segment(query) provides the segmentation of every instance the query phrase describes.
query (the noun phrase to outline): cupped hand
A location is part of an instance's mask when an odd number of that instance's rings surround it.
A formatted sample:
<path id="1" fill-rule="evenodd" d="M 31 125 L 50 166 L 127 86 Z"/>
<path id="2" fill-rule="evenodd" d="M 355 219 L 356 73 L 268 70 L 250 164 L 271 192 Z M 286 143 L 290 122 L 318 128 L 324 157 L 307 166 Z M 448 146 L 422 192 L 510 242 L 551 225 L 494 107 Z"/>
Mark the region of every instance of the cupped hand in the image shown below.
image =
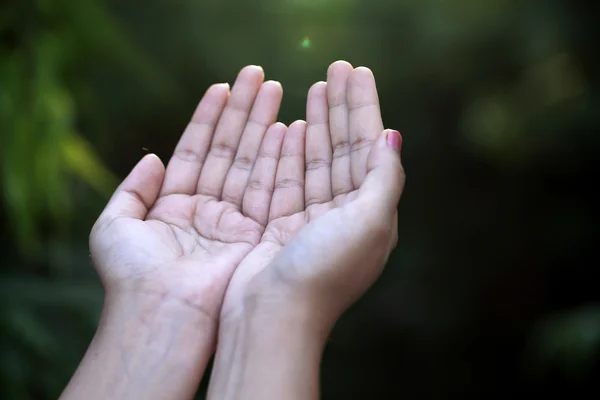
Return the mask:
<path id="1" fill-rule="evenodd" d="M 156 155 L 145 156 L 118 188 L 92 229 L 90 240 L 92 258 L 108 294 L 125 292 L 148 294 L 171 298 L 197 309 L 216 322 L 227 285 L 236 267 L 260 241 L 264 232 L 271 194 L 260 186 L 265 174 L 269 174 L 273 161 L 268 154 L 259 153 L 260 143 L 277 143 L 282 141 L 286 127 L 275 123 L 282 96 L 282 88 L 278 82 L 264 82 L 264 73 L 259 67 L 249 66 L 242 70 L 231 90 L 227 84 L 214 85 L 208 89 L 181 138 L 166 169 Z"/>
<path id="2" fill-rule="evenodd" d="M 266 226 L 259 244 L 250 251 L 236 270 L 227 290 L 220 321 L 235 320 L 257 301 L 279 303 L 291 311 L 298 303 L 311 304 L 313 314 L 323 316 L 331 323 L 371 285 L 379 275 L 397 241 L 397 220 L 396 207 L 403 189 L 405 176 L 400 159 L 401 135 L 395 131 L 384 131 L 373 73 L 367 68 L 353 68 L 350 64 L 341 61 L 330 65 L 327 82 L 316 83 L 309 91 L 307 106 L 307 122 L 297 121 L 290 126 L 279 149 L 280 142 L 265 140 L 262 153 L 268 156 L 269 168 L 255 168 L 256 179 L 251 179 L 252 186 L 267 199 L 273 193 L 269 211 L 256 219 Z"/>

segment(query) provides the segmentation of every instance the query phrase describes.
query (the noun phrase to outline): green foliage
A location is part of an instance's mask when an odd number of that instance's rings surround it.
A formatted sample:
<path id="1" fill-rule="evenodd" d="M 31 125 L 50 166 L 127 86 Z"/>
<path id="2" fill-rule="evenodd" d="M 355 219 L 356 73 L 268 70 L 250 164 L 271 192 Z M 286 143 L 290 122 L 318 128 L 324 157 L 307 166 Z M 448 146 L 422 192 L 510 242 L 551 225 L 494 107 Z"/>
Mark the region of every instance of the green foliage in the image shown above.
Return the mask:
<path id="1" fill-rule="evenodd" d="M 116 176 L 109 170 L 78 126 L 82 126 L 78 101 L 72 88 L 77 87 L 71 72 L 88 57 L 90 49 L 100 48 L 99 53 L 107 54 L 118 64 L 140 72 L 140 79 L 160 83 L 160 76 L 128 42 L 100 1 L 26 1 L 5 4 L 0 11 L 0 36 L 10 40 L 0 42 L 0 151 L 2 196 L 0 202 L 6 222 L 3 227 L 11 239 L 3 248 L 6 253 L 12 246 L 18 251 L 17 264 L 8 265 L 9 257 L 2 264 L 2 280 L 0 284 L 0 398 L 13 399 L 55 398 L 72 372 L 89 340 L 96 324 L 102 300 L 102 291 L 96 279 L 90 282 L 69 278 L 73 273 L 65 268 L 65 251 L 72 252 L 86 241 L 59 247 L 58 243 L 73 240 L 71 230 L 81 204 L 73 198 L 80 184 L 88 185 L 100 198 L 107 199 L 118 183 Z M 90 268 L 86 250 L 85 257 L 74 256 L 71 265 Z"/>
<path id="2" fill-rule="evenodd" d="M 56 36 L 48 32 L 42 31 L 29 37 L 29 43 L 17 49 L 2 49 L 0 72 L 3 89 L 0 95 L 0 131 L 5 132 L 2 138 L 2 178 L 4 201 L 10 225 L 17 237 L 16 243 L 24 254 L 40 251 L 41 233 L 40 224 L 48 219 L 61 231 L 68 220 L 68 213 L 71 206 L 68 174 L 75 174 L 89 183 L 103 195 L 109 195 L 117 180 L 103 165 L 93 151 L 74 130 L 74 109 L 72 97 L 62 78 L 65 66 L 65 46 Z M 4 27 L 15 31 L 20 27 Z"/>
<path id="3" fill-rule="evenodd" d="M 543 371 L 548 368 L 557 366 L 576 379 L 579 375 L 584 374 L 592 365 L 600 350 L 600 305 L 590 305 L 566 313 L 550 316 L 539 323 L 532 337 L 532 355 L 536 361 L 539 370 Z"/>
<path id="4" fill-rule="evenodd" d="M 102 300 L 102 291 L 97 282 L 85 283 L 75 281 L 49 282 L 27 276 L 21 277 L 4 277 L 0 285 L 0 382 L 2 382 L 0 393 L 4 399 L 54 398 L 61 391 L 67 377 L 71 374 L 81 356 L 81 349 L 85 348 L 91 339 L 94 328 L 97 322 Z M 68 325 L 63 324 L 65 320 L 70 321 Z"/>
<path id="5" fill-rule="evenodd" d="M 475 151 L 483 153 L 503 163 L 530 163 L 540 153 L 540 144 L 545 138 L 531 133 L 529 122 L 552 113 L 558 108 L 573 101 L 580 102 L 587 88 L 581 69 L 571 55 L 558 53 L 552 55 L 524 71 L 517 81 L 511 86 L 505 85 L 475 100 L 467 110 L 464 116 L 463 129 L 465 143 Z M 564 135 L 570 134 L 567 130 Z"/>

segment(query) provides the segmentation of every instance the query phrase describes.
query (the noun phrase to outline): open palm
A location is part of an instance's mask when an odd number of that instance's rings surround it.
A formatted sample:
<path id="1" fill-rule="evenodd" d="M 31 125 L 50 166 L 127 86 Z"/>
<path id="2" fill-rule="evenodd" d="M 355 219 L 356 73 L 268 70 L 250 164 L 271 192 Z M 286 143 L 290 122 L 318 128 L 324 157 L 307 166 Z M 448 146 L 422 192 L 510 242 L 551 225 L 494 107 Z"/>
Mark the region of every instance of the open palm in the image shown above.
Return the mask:
<path id="1" fill-rule="evenodd" d="M 157 156 L 145 156 L 117 190 L 95 225 L 90 238 L 92 257 L 107 290 L 124 288 L 173 297 L 194 307 L 216 320 L 226 288 L 235 269 L 242 260 L 260 241 L 266 225 L 271 195 L 260 186 L 264 174 L 268 174 L 272 160 L 258 152 L 262 143 L 281 143 L 286 130 L 284 124 L 274 124 L 282 97 L 282 87 L 276 82 L 265 82 L 262 68 L 252 66 L 243 68 L 230 92 L 226 84 L 214 85 L 207 91 L 182 137 L 166 170 Z"/>
<path id="2" fill-rule="evenodd" d="M 285 279 L 287 285 L 308 287 L 313 292 L 318 285 L 331 288 L 345 287 L 349 301 L 356 298 L 376 279 L 397 239 L 395 210 L 404 180 L 398 155 L 381 141 L 383 127 L 374 77 L 368 68 L 354 68 L 346 62 L 336 62 L 329 67 L 328 81 L 315 84 L 309 91 L 307 105 L 307 122 L 297 121 L 289 127 L 280 152 L 266 141 L 271 158 L 278 160 L 277 170 L 272 169 L 270 185 L 264 185 L 266 190 L 274 190 L 265 231 L 259 244 L 249 253 L 236 270 L 228 288 L 220 319 L 234 319 L 244 311 L 244 297 L 254 290 L 265 293 Z M 268 278 L 249 290 L 248 285 L 270 274 Z M 357 263 L 362 260 L 363 269 L 355 270 Z M 383 168 L 376 168 L 380 163 L 384 164 Z"/>

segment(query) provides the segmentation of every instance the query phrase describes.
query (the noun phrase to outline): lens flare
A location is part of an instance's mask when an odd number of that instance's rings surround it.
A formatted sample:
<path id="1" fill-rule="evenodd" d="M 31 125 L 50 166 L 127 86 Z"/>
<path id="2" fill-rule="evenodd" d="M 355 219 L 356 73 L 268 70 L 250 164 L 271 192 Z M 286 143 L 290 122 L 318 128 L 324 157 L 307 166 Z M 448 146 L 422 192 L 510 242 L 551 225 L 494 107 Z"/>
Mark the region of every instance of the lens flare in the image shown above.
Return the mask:
<path id="1" fill-rule="evenodd" d="M 305 36 L 301 42 L 301 46 L 303 49 L 307 49 L 310 48 L 311 44 L 310 38 Z"/>

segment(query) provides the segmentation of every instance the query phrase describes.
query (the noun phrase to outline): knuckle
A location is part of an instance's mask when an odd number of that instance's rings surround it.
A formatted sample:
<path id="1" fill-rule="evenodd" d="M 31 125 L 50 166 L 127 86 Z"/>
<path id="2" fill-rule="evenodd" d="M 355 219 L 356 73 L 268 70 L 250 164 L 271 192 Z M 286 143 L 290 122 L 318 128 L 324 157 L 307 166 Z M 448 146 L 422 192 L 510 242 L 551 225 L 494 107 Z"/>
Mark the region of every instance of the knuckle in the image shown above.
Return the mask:
<path id="1" fill-rule="evenodd" d="M 186 162 L 190 162 L 203 163 L 205 158 L 198 153 L 190 149 L 186 148 L 180 148 L 182 149 L 177 149 L 173 154 L 174 157 L 178 159 Z"/>
<path id="2" fill-rule="evenodd" d="M 330 161 L 322 158 L 312 158 L 308 160 L 307 160 L 305 165 L 305 169 L 306 171 L 315 170 L 323 168 L 330 168 L 332 164 Z"/>
<path id="3" fill-rule="evenodd" d="M 359 138 L 355 140 L 350 144 L 350 152 L 357 152 L 363 149 L 371 147 L 374 141 L 373 139 Z"/>
<path id="4" fill-rule="evenodd" d="M 288 179 L 283 179 L 277 182 L 276 183 L 275 188 L 278 189 L 284 189 L 297 188 L 304 189 L 304 182 L 301 181 L 297 179 L 287 178 Z"/>
<path id="5" fill-rule="evenodd" d="M 240 156 L 235 159 L 234 163 L 234 167 L 241 170 L 250 171 L 252 168 L 254 164 L 254 160 L 250 157 L 246 156 Z"/>
<path id="6" fill-rule="evenodd" d="M 225 142 L 216 142 L 211 147 L 211 152 L 213 156 L 220 158 L 233 159 L 236 153 L 236 148 L 230 144 Z"/>
<path id="7" fill-rule="evenodd" d="M 339 141 L 332 144 L 333 152 L 333 158 L 340 158 L 346 156 L 350 153 L 350 142 L 346 140 L 341 140 L 343 141 Z"/>
<path id="8" fill-rule="evenodd" d="M 257 179 L 253 179 L 255 180 L 250 180 L 248 183 L 247 190 L 263 191 L 269 194 L 273 194 L 273 188 L 269 185 L 262 181 Z"/>
<path id="9" fill-rule="evenodd" d="M 311 206 L 311 205 L 324 203 L 325 201 L 315 196 L 310 196 L 305 199 L 305 208 L 307 208 Z"/>

